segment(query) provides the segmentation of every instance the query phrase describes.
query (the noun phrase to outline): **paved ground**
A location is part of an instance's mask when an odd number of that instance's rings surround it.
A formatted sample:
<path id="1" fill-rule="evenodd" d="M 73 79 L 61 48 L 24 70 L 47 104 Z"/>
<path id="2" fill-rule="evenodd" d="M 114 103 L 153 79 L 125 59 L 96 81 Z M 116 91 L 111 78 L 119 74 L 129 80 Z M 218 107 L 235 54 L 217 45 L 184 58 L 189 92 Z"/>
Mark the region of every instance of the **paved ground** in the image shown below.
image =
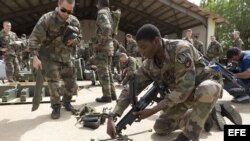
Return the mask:
<path id="1" fill-rule="evenodd" d="M 54 120 L 50 119 L 50 112 L 51 114 L 50 104 L 46 103 L 45 104 L 41 104 L 39 109 L 35 112 L 31 112 L 31 104 L 13 105 L 4 105 L 0 106 L 0 141 L 67 141 L 90 141 L 91 138 L 96 139 L 104 139 L 109 137 L 106 133 L 106 123 L 95 130 L 85 128 L 80 125 L 76 125 L 76 120 L 74 116 L 70 113 L 65 111 L 65 109 L 62 109 L 61 114 L 61 118 L 58 120 Z M 112 107 L 115 105 L 115 101 L 109 104 L 101 104 L 95 102 L 95 98 L 101 96 L 101 87 L 91 87 L 89 88 L 85 88 L 79 91 L 78 97 L 76 98 L 76 102 L 72 103 L 74 106 L 79 107 L 84 104 L 88 104 L 95 107 L 97 111 L 101 111 L 103 107 Z M 130 134 L 152 129 L 155 120 L 159 114 L 156 114 L 144 120 L 139 123 L 135 123 L 131 126 L 128 127 L 124 134 Z M 163 141 L 167 140 L 171 141 L 180 132 L 178 131 L 168 136 L 160 137 L 154 134 L 154 132 L 149 133 L 145 133 L 136 135 L 130 137 L 136 141 Z M 211 133 L 203 133 L 201 137 L 201 141 L 223 141 L 223 132 L 218 131 L 215 126 Z M 239 110 L 242 116 L 244 124 L 250 124 L 250 108 L 249 110 L 250 104 L 233 104 L 234 107 Z M 224 94 L 224 98 L 219 101 L 222 102 L 229 102 L 232 97 L 227 94 Z M 85 86 L 90 84 L 90 82 L 83 82 Z M 118 87 L 117 93 L 119 94 L 120 90 Z M 227 119 L 227 123 L 230 124 L 230 123 Z"/>

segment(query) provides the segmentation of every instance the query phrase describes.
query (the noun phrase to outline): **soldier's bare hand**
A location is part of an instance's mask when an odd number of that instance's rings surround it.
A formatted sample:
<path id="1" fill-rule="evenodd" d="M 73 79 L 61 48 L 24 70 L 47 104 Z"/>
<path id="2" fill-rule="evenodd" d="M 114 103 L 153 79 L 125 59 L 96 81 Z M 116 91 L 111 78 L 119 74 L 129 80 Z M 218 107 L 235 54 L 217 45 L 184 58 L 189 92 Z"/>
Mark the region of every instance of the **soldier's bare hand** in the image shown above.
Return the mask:
<path id="1" fill-rule="evenodd" d="M 114 121 L 112 117 L 110 117 L 108 118 L 107 129 L 107 133 L 112 139 L 116 138 L 116 132 L 115 125 Z"/>
<path id="2" fill-rule="evenodd" d="M 0 51 L 5 52 L 9 49 L 7 48 L 1 48 Z"/>
<path id="3" fill-rule="evenodd" d="M 91 67 L 89 68 L 93 69 L 97 69 L 97 66 L 95 65 L 91 65 Z"/>
<path id="4" fill-rule="evenodd" d="M 67 41 L 67 46 L 70 46 L 74 44 L 76 40 L 77 39 L 71 39 Z"/>
<path id="5" fill-rule="evenodd" d="M 139 120 L 147 118 L 152 115 L 156 113 L 157 112 L 153 109 L 145 109 L 143 110 L 142 110 L 138 112 L 134 112 L 134 115 L 138 116 L 138 118 Z"/>
<path id="6" fill-rule="evenodd" d="M 33 67 L 37 70 L 41 69 L 42 71 L 42 64 L 38 57 L 36 56 L 34 56 L 33 59 Z"/>

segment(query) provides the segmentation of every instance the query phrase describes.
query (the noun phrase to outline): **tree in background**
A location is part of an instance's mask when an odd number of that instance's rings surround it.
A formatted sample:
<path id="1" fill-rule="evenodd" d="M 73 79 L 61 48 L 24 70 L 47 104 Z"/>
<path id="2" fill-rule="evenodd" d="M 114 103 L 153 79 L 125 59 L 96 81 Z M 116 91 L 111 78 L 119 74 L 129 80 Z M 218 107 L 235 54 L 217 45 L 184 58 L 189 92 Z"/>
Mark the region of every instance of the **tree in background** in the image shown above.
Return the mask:
<path id="1" fill-rule="evenodd" d="M 200 6 L 210 11 L 218 14 L 224 17 L 230 23 L 226 24 L 223 24 L 216 26 L 216 37 L 217 37 L 219 41 L 223 43 L 224 50 L 228 50 L 225 48 L 229 48 L 232 44 L 232 37 L 233 39 L 232 33 L 235 29 L 236 30 L 240 31 L 241 35 L 241 39 L 243 40 L 245 45 L 244 46 L 245 49 L 250 49 L 250 0 L 201 0 L 201 2 Z"/>

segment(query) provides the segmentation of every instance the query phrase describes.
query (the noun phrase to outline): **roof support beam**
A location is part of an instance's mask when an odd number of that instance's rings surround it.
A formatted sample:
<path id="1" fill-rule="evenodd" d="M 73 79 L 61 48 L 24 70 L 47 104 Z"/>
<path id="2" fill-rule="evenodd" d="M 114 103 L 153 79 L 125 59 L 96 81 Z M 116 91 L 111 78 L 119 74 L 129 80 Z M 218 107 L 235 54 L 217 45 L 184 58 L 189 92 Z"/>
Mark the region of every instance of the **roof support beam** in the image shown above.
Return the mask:
<path id="1" fill-rule="evenodd" d="M 158 12 L 163 10 L 165 7 L 166 9 L 165 5 L 161 5 L 161 6 L 154 9 L 151 13 L 158 13 Z"/>
<path id="2" fill-rule="evenodd" d="M 130 6 L 130 4 L 135 0 L 130 0 L 128 4 L 126 5 Z M 131 13 L 132 12 L 128 12 L 126 16 L 125 14 L 124 17 L 126 17 L 130 15 Z"/>
<path id="3" fill-rule="evenodd" d="M 129 20 L 129 17 L 132 13 L 133 15 L 133 12 L 131 11 L 125 16 L 123 17 L 127 17 Z M 141 2 L 138 2 L 136 6 L 134 7 L 139 7 L 137 6 L 141 5 Z M 137 16 L 138 15 L 134 16 L 132 15 L 132 17 L 130 19 L 133 20 L 133 18 Z M 127 3 L 126 5 L 129 7 L 130 7 Z"/>
<path id="4" fill-rule="evenodd" d="M 0 1 L 1 4 L 5 7 L 7 7 L 12 13 L 14 11 L 12 7 L 6 4 L 7 3 L 4 3 L 8 1 Z"/>
<path id="5" fill-rule="evenodd" d="M 26 1 L 30 7 L 33 7 L 33 4 L 29 1 L 31 0 L 26 0 Z"/>
<path id="6" fill-rule="evenodd" d="M 13 12 L 9 14 L 0 15 L 0 21 L 2 20 L 9 19 L 25 15 L 32 13 L 37 13 L 35 12 L 43 11 L 48 9 L 52 9 L 56 7 L 56 2 L 52 2 L 54 3 L 50 3 L 42 5 L 41 5 L 31 8 L 24 9 L 16 12 Z"/>
<path id="7" fill-rule="evenodd" d="M 173 2 L 171 1 L 173 0 L 158 0 L 164 4 L 168 5 L 169 7 L 173 7 L 172 8 L 177 10 L 188 15 L 189 16 L 190 16 L 200 21 L 201 22 L 203 23 L 201 24 L 207 25 L 207 21 L 206 18 L 203 17 L 190 10 L 179 5 Z"/>
<path id="8" fill-rule="evenodd" d="M 156 3 L 156 0 L 153 0 L 149 5 L 143 8 L 143 11 L 146 12 L 148 8 L 152 6 L 152 5 Z M 134 16 L 130 18 L 132 20 L 138 16 L 136 15 L 134 15 Z M 142 3 L 139 3 L 139 5 L 142 5 Z M 137 5 L 135 8 L 138 7 Z"/>
<path id="9" fill-rule="evenodd" d="M 198 26 L 203 25 L 202 23 L 198 23 L 196 24 L 195 24 L 188 26 L 182 28 L 182 30 L 184 30 Z M 205 25 L 205 27 L 206 27 L 206 26 Z"/>
<path id="10" fill-rule="evenodd" d="M 153 17 L 149 14 L 138 10 L 133 8 L 129 7 L 126 5 L 120 2 L 119 2 L 116 0 L 117 1 L 113 1 L 113 3 L 111 4 L 113 4 L 124 9 L 126 9 L 141 16 L 146 19 L 151 20 L 149 21 L 153 21 L 159 24 L 160 25 L 165 26 L 169 26 L 167 27 L 171 28 L 176 32 L 182 31 L 181 30 L 181 29 L 169 23 L 165 22 L 162 21 L 157 18 Z"/>
<path id="11" fill-rule="evenodd" d="M 39 4 L 42 5 L 43 5 L 43 0 L 39 0 Z"/>
<path id="12" fill-rule="evenodd" d="M 24 8 L 23 7 L 19 2 L 18 0 L 14 0 L 15 4 L 20 8 Z"/>

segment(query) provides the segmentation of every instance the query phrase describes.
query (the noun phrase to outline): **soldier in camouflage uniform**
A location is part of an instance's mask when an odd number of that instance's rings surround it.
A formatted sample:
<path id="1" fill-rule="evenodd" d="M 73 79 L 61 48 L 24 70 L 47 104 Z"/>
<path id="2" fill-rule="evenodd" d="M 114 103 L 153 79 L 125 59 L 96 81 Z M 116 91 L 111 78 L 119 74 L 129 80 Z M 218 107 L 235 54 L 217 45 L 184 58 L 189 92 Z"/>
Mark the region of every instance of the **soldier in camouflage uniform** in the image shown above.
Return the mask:
<path id="1" fill-rule="evenodd" d="M 13 82 L 18 74 L 19 70 L 18 62 L 16 54 L 16 51 L 18 46 L 13 44 L 15 43 L 14 42 L 18 40 L 16 33 L 12 32 L 11 29 L 11 23 L 8 21 L 4 21 L 3 24 L 3 28 L 0 32 L 0 44 L 1 52 L 5 53 L 4 54 L 4 60 L 6 64 L 6 72 L 7 78 L 9 82 Z"/>
<path id="2" fill-rule="evenodd" d="M 174 141 L 198 141 L 203 128 L 203 126 L 208 116 L 222 91 L 222 87 L 218 82 L 209 79 L 212 77 L 203 64 L 202 58 L 192 44 L 189 43 L 182 40 L 167 40 L 162 38 L 158 28 L 150 24 L 147 24 L 140 28 L 137 32 L 136 38 L 141 54 L 147 58 L 141 67 L 136 71 L 135 76 L 137 79 L 137 94 L 141 92 L 144 88 L 154 81 L 166 87 L 170 90 L 170 93 L 166 95 L 164 99 L 160 101 L 157 105 L 150 109 L 145 109 L 134 114 L 140 119 L 144 119 L 162 110 L 161 114 L 155 123 L 154 128 L 157 134 L 162 135 L 166 135 L 178 129 L 183 129 L 181 134 Z M 120 116 L 129 104 L 130 102 L 129 97 L 122 102 L 118 100 L 118 102 L 114 110 L 115 115 Z M 113 117 L 110 117 L 108 121 L 108 133 L 112 138 L 115 134 L 114 128 Z M 122 106 L 118 103 L 124 104 Z"/>
<path id="3" fill-rule="evenodd" d="M 233 42 L 233 46 L 231 47 L 237 47 L 241 49 L 242 50 L 244 50 L 244 43 L 240 37 L 240 32 L 238 31 L 234 31 L 233 34 L 234 39 Z"/>
<path id="4" fill-rule="evenodd" d="M 29 41 L 29 45 L 33 58 L 33 67 L 37 70 L 41 69 L 45 71 L 48 83 L 50 95 L 52 111 L 51 116 L 52 119 L 56 119 L 60 118 L 60 112 L 61 106 L 60 99 L 60 95 L 63 95 L 63 105 L 67 111 L 71 111 L 74 109 L 70 102 L 71 102 L 72 96 L 77 93 L 77 89 L 78 87 L 76 83 L 76 77 L 74 65 L 74 58 L 76 51 L 76 46 L 79 45 L 81 39 L 80 24 L 77 18 L 72 15 L 73 9 L 75 4 L 75 0 L 58 0 L 58 6 L 55 10 L 47 13 L 43 15 L 35 26 L 30 36 Z M 74 33 L 79 35 L 75 38 L 65 38 Z M 70 28 L 76 30 L 74 31 L 72 30 L 72 34 L 65 34 Z M 61 87 L 60 82 L 61 78 L 64 82 L 65 87 Z"/>
<path id="5" fill-rule="evenodd" d="M 27 68 L 25 69 L 30 70 L 30 62 L 29 64 L 30 58 L 30 52 L 28 46 L 28 42 L 26 34 L 22 34 L 20 39 L 22 43 L 21 44 L 20 58 L 20 62 L 19 60 L 21 66 L 20 69 L 22 69 Z"/>
<path id="6" fill-rule="evenodd" d="M 95 51 L 94 46 L 96 42 L 96 38 L 94 37 L 92 37 L 89 43 L 89 56 L 92 57 L 90 56 L 95 56 Z"/>
<path id="7" fill-rule="evenodd" d="M 128 56 L 137 57 L 138 51 L 137 43 L 136 42 L 133 38 L 131 34 L 127 34 L 126 37 L 127 43 L 126 47 L 127 53 Z"/>
<path id="8" fill-rule="evenodd" d="M 126 51 L 126 50 L 115 38 L 113 42 L 114 44 L 114 54 L 112 60 L 112 67 L 111 65 L 112 73 L 116 72 L 114 70 L 115 67 L 117 69 L 117 73 L 120 74 L 120 66 L 119 57 L 120 53 L 125 53 Z"/>
<path id="9" fill-rule="evenodd" d="M 87 61 L 88 62 L 90 57 L 89 52 L 89 47 L 84 44 L 80 44 L 82 45 L 78 48 L 77 53 L 77 58 L 83 58 L 84 61 L 86 65 Z"/>
<path id="10" fill-rule="evenodd" d="M 186 32 L 186 34 L 184 38 L 182 39 L 188 41 L 189 43 L 194 44 L 192 37 L 192 30 L 190 29 L 189 28 Z"/>
<path id="11" fill-rule="evenodd" d="M 84 58 L 85 52 L 85 48 L 82 46 L 80 46 L 77 50 L 77 58 Z"/>
<path id="12" fill-rule="evenodd" d="M 97 28 L 96 33 L 96 37 L 97 39 L 95 47 L 96 59 L 97 73 L 99 80 L 100 83 L 102 87 L 103 96 L 99 98 L 95 98 L 97 102 L 111 102 L 112 100 L 116 100 L 116 95 L 113 78 L 112 77 L 111 68 L 112 58 L 114 51 L 113 41 L 112 34 L 112 26 L 111 22 L 112 22 L 111 12 L 109 8 L 109 0 L 98 0 L 97 7 L 99 9 L 98 11 L 96 23 Z"/>
<path id="13" fill-rule="evenodd" d="M 121 80 L 123 85 L 126 85 L 127 83 L 130 79 L 130 78 L 134 73 L 138 66 L 137 63 L 136 59 L 133 57 L 129 56 L 128 57 L 126 53 L 122 53 L 119 55 L 119 59 L 121 63 L 122 74 L 122 78 Z"/>
<path id="14" fill-rule="evenodd" d="M 115 38 L 113 41 L 114 49 L 114 53 L 112 57 L 112 59 L 111 70 L 114 75 L 115 71 L 115 67 L 116 69 L 118 74 L 120 74 L 120 70 L 119 55 L 120 53 L 118 51 L 119 47 L 119 43 Z"/>
<path id="15" fill-rule="evenodd" d="M 195 48 L 199 51 L 204 55 L 205 55 L 205 50 L 204 45 L 200 40 L 199 42 L 198 37 L 196 34 L 193 39 L 193 43 L 195 44 L 193 44 Z"/>
<path id="16" fill-rule="evenodd" d="M 207 52 L 207 56 L 210 60 L 211 61 L 219 61 L 219 58 L 223 56 L 223 50 L 219 42 L 217 41 L 215 36 L 210 36 L 210 39 L 211 41 L 208 47 Z"/>
<path id="17" fill-rule="evenodd" d="M 92 83 L 91 85 L 96 85 L 97 80 L 96 69 L 97 71 L 96 60 L 96 55 L 95 57 L 94 55 L 90 57 L 88 62 L 86 64 L 86 69 L 89 70 L 90 70 L 90 75 L 91 75 L 90 79 Z"/>

